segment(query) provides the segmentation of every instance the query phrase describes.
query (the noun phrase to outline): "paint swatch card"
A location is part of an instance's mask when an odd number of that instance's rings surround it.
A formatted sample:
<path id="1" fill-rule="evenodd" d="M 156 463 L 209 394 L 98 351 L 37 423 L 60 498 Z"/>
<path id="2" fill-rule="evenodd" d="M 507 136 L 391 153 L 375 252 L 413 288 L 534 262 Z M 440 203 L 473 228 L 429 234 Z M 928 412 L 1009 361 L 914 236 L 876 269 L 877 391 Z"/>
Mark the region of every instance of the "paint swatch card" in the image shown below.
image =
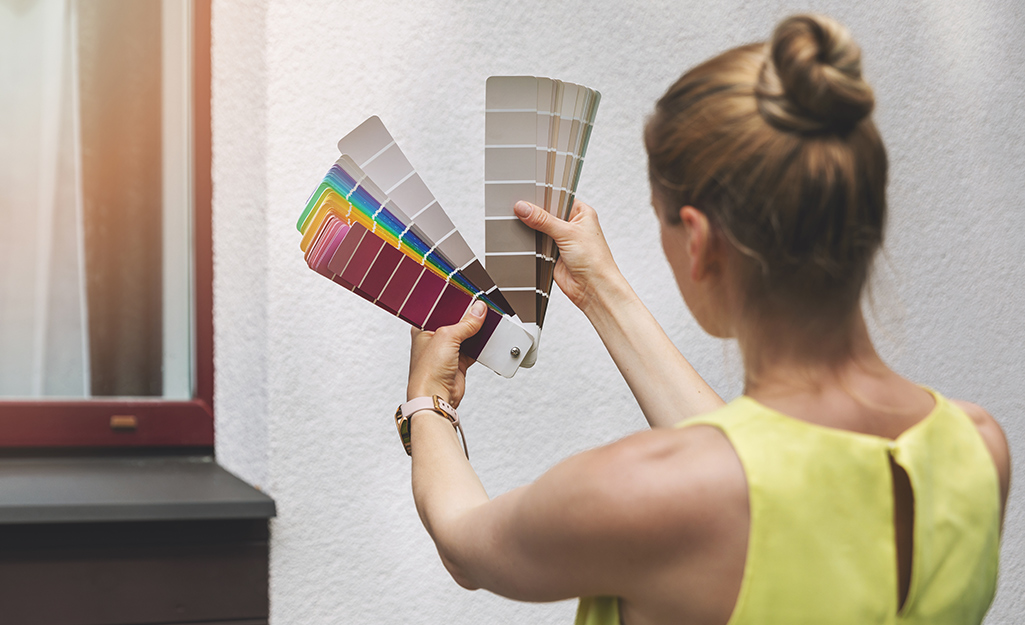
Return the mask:
<path id="1" fill-rule="evenodd" d="M 536 324 L 536 232 L 525 225 L 514 215 L 513 206 L 519 199 L 536 200 L 537 148 L 537 79 L 532 76 L 488 79 L 485 122 L 485 248 L 487 268 L 522 321 Z"/>
<path id="2" fill-rule="evenodd" d="M 488 78 L 486 92 L 485 135 L 485 250 L 486 268 L 519 318 L 532 327 L 537 339 L 547 310 L 558 250 L 551 239 L 526 227 L 514 216 L 513 207 L 518 200 L 530 201 L 559 218 L 566 219 L 571 210 L 600 97 L 597 91 L 572 83 L 530 76 L 497 76 Z M 530 366 L 537 354 L 530 354 L 523 365 Z"/>

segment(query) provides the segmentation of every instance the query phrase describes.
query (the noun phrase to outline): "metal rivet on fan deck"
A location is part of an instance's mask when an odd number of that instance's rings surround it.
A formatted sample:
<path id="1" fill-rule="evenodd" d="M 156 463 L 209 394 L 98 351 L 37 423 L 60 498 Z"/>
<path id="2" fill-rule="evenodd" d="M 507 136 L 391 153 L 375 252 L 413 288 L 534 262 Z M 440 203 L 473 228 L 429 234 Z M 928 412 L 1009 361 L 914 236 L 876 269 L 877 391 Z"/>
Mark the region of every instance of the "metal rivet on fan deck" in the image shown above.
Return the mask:
<path id="1" fill-rule="evenodd" d="M 515 346 L 511 348 L 510 352 L 511 354 L 514 358 L 519 356 L 521 352 L 519 348 Z"/>

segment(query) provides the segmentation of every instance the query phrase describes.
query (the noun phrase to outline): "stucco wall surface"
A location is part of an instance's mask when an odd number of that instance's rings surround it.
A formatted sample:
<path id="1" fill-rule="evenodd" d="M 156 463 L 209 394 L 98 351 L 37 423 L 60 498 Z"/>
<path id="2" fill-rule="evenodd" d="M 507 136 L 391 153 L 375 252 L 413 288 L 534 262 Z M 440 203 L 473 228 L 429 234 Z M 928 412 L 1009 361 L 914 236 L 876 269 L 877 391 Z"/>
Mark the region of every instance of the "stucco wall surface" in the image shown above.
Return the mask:
<path id="1" fill-rule="evenodd" d="M 416 515 L 409 488 L 409 463 L 395 435 L 390 416 L 403 397 L 408 345 L 406 326 L 306 269 L 298 247 L 296 216 L 336 155 L 336 139 L 374 113 L 380 116 L 473 248 L 483 253 L 483 139 L 485 79 L 498 74 L 548 75 L 599 89 L 603 96 L 578 196 L 596 207 L 620 266 L 675 342 L 724 398 L 741 392 L 741 364 L 732 346 L 704 336 L 682 303 L 660 250 L 647 187 L 641 128 L 656 99 L 684 69 L 728 47 L 767 38 L 779 18 L 809 9 L 834 15 L 848 26 L 864 49 L 864 70 L 877 91 L 877 119 L 891 156 L 891 217 L 884 257 L 872 290 L 877 347 L 897 370 L 943 393 L 983 404 L 1005 425 L 1015 457 L 1025 457 L 1025 289 L 1025 196 L 1021 182 L 1025 168 L 1025 43 L 1025 7 L 1006 0 L 762 2 L 727 0 L 714 3 L 622 1 L 508 2 L 421 0 L 417 2 L 308 2 L 217 0 L 214 4 L 213 95 L 217 458 L 273 496 L 280 512 L 272 527 L 271 618 L 275 625 L 326 623 L 570 623 L 573 602 L 534 606 L 461 589 L 448 577 Z M 529 481 L 571 453 L 617 439 L 644 426 L 642 415 L 594 331 L 560 293 L 551 304 L 537 365 L 507 381 L 478 366 L 470 372 L 462 414 L 475 467 L 492 496 Z M 1008 510 L 1000 586 L 988 623 L 1020 623 L 1025 613 L 1025 520 L 1017 491 Z"/>

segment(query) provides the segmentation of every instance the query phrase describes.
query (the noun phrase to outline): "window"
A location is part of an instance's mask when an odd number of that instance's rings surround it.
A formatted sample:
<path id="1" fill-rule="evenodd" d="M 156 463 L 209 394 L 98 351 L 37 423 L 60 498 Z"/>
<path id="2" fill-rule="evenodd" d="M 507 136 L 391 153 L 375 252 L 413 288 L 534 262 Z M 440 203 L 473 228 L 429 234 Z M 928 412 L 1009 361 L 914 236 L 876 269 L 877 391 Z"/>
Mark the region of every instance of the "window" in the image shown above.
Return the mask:
<path id="1" fill-rule="evenodd" d="M 0 78 L 7 87 L 0 94 L 0 135 L 14 139 L 0 143 L 0 447 L 137 446 L 213 446 L 212 275 L 210 219 L 210 9 L 208 0 L 40 0 L 0 4 Z"/>

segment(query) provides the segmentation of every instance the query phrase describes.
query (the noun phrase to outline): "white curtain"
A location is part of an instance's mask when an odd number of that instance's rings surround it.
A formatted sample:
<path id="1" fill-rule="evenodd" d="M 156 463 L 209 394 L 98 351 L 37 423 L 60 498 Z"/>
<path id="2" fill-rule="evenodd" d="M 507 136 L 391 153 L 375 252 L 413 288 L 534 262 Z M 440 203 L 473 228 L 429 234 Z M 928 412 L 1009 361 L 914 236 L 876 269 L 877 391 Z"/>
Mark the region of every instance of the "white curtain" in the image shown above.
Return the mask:
<path id="1" fill-rule="evenodd" d="M 74 5 L 66 0 L 0 0 L 0 397 L 79 396 L 90 395 L 88 332 L 85 286 L 78 101 L 77 49 Z"/>

